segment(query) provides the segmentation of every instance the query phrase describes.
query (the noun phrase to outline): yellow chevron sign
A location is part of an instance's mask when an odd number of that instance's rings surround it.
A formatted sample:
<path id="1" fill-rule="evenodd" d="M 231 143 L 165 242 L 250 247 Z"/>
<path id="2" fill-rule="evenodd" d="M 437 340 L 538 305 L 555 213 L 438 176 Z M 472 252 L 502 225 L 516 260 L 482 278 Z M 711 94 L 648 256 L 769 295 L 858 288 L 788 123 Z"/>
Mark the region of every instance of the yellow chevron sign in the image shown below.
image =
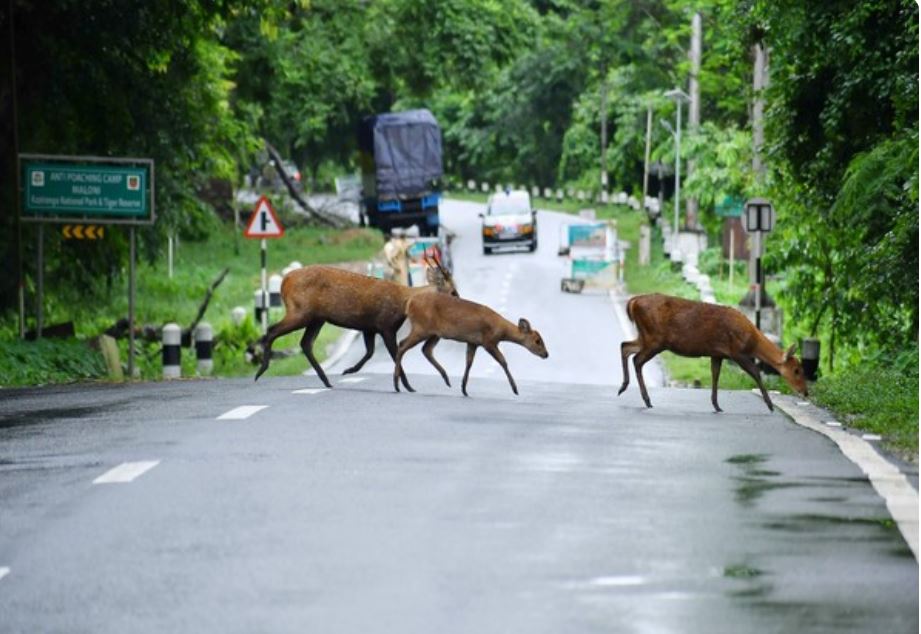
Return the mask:
<path id="1" fill-rule="evenodd" d="M 62 231 L 64 239 L 93 240 L 104 238 L 104 227 L 97 225 L 86 225 L 78 224 L 76 225 L 64 224 Z"/>

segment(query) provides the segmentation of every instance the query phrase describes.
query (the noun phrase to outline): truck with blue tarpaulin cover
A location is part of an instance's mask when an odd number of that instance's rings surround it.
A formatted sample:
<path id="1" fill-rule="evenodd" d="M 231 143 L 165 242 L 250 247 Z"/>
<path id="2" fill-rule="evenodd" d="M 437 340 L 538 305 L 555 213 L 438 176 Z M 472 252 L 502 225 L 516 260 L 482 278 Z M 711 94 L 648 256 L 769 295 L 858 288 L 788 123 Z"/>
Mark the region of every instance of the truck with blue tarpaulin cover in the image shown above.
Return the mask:
<path id="1" fill-rule="evenodd" d="M 359 132 L 359 154 L 362 176 L 361 221 L 386 233 L 395 227 L 407 227 L 418 225 L 421 236 L 434 236 L 438 234 L 439 223 L 440 183 L 443 175 L 441 130 L 434 116 L 426 109 L 380 114 L 366 117 L 362 122 Z"/>

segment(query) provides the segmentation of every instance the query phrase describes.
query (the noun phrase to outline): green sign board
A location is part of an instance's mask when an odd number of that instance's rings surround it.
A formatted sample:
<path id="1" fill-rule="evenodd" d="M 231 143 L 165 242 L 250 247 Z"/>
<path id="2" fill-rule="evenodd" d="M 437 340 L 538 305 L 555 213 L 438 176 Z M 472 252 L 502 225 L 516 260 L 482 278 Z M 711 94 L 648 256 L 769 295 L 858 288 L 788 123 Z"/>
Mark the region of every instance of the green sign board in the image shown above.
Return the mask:
<path id="1" fill-rule="evenodd" d="M 120 164 L 120 159 L 104 163 L 97 160 L 82 162 L 79 156 L 67 161 L 49 160 L 57 157 L 36 157 L 22 156 L 22 211 L 24 219 L 91 218 L 99 222 L 149 222 L 153 220 L 152 199 L 152 161 L 133 161 L 129 164 Z"/>
<path id="2" fill-rule="evenodd" d="M 732 196 L 725 196 L 723 201 L 715 206 L 715 209 L 717 216 L 724 217 L 742 217 L 745 203 L 744 199 Z"/>

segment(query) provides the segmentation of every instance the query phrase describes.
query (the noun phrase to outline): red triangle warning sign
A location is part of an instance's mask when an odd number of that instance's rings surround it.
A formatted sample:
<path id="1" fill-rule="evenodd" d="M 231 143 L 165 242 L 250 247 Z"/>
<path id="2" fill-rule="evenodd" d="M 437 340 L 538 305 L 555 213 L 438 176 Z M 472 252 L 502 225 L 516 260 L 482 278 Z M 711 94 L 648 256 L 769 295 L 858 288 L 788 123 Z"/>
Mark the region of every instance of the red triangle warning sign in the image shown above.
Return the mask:
<path id="1" fill-rule="evenodd" d="M 267 197 L 261 196 L 257 202 L 253 214 L 247 227 L 244 233 L 244 237 L 257 239 L 268 238 L 276 238 L 284 236 L 284 229 L 277 216 Z"/>

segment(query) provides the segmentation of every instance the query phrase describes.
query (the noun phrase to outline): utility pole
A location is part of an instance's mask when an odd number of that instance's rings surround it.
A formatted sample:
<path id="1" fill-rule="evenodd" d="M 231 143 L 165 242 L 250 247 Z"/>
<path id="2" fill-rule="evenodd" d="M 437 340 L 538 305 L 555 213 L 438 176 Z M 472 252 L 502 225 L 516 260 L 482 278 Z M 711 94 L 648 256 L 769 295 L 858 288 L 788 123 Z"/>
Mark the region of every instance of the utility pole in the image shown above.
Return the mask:
<path id="1" fill-rule="evenodd" d="M 764 184 L 765 169 L 761 155 L 764 143 L 764 91 L 767 86 L 768 53 L 763 43 L 759 41 L 753 45 L 754 66 L 753 81 L 752 134 L 753 152 L 752 167 L 758 189 Z M 774 307 L 774 302 L 764 289 L 764 273 L 761 267 L 761 259 L 764 249 L 762 231 L 755 231 L 753 237 L 754 247 L 750 249 L 749 270 L 750 291 L 739 301 L 740 306 L 753 307 L 756 318 L 756 326 L 760 328 L 760 317 L 763 306 Z"/>
<path id="2" fill-rule="evenodd" d="M 689 131 L 693 134 L 699 129 L 700 121 L 700 91 L 699 78 L 701 63 L 702 39 L 702 15 L 698 12 L 692 17 L 692 33 L 690 53 L 691 68 L 690 73 L 689 88 L 690 98 L 688 123 Z M 698 214 L 699 209 L 698 200 L 694 197 L 687 197 L 686 202 L 686 213 L 685 218 L 686 228 L 693 231 L 699 227 Z M 690 177 L 694 169 L 694 160 L 688 160 L 686 177 Z"/>
<path id="3" fill-rule="evenodd" d="M 752 132 L 753 152 L 752 167 L 758 186 L 762 185 L 764 180 L 765 168 L 761 158 L 761 154 L 764 143 L 764 90 L 766 86 L 766 52 L 763 44 L 760 40 L 753 45 L 754 62 L 753 85 Z M 759 233 L 755 235 L 755 243 L 750 251 L 749 268 L 750 284 L 759 285 L 762 280 L 758 279 L 757 262 L 762 247 Z M 757 297 L 754 303 L 759 305 L 761 297 Z"/>
<path id="4" fill-rule="evenodd" d="M 646 132 L 646 140 L 644 162 L 643 193 L 643 201 L 642 203 L 644 211 L 646 208 L 646 202 L 648 194 L 649 168 L 651 149 L 652 108 L 651 103 L 647 103 L 647 109 Z"/>
<path id="5" fill-rule="evenodd" d="M 25 339 L 25 283 L 23 265 L 23 238 L 20 202 L 21 196 L 19 178 L 19 157 L 17 79 L 15 39 L 14 4 L 13 0 L 9 0 L 8 11 L 10 46 L 10 70 L 12 105 L 13 155 L 11 163 L 14 174 L 14 186 L 13 191 L 15 198 L 13 202 L 16 215 L 16 242 L 17 282 L 19 335 L 20 339 Z"/>
<path id="6" fill-rule="evenodd" d="M 608 176 L 606 162 L 607 128 L 607 75 L 606 65 L 602 63 L 602 74 L 600 90 L 600 103 L 599 107 L 600 115 L 600 145 L 601 149 L 600 162 L 600 175 L 601 191 L 606 192 L 608 188 Z"/>

